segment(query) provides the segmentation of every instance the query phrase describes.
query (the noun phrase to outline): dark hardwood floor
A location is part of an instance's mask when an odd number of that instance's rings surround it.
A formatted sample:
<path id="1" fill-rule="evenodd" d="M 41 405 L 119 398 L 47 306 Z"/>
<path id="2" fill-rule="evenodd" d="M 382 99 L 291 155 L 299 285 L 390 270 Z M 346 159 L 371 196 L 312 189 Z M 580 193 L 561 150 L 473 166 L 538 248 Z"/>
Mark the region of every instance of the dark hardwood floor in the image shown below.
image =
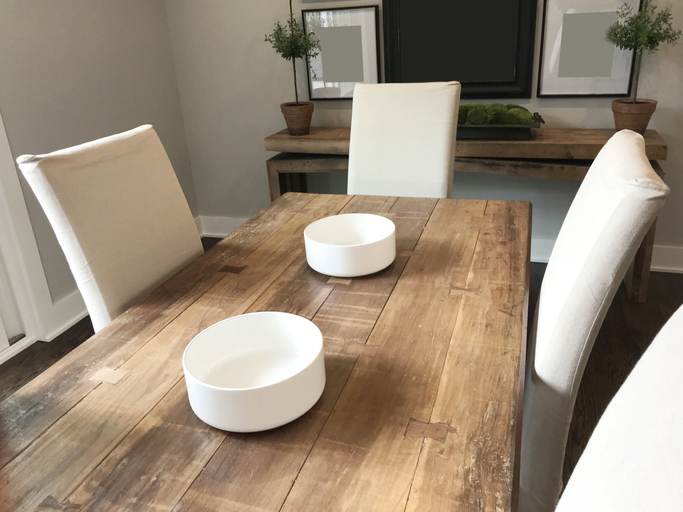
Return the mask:
<path id="1" fill-rule="evenodd" d="M 2 401 L 72 350 L 91 337 L 94 333 L 90 318 L 86 317 L 49 343 L 39 341 L 33 344 L 0 366 L 0 402 Z"/>
<path id="2" fill-rule="evenodd" d="M 646 304 L 638 304 L 628 301 L 623 284 L 620 288 L 611 306 L 589 359 L 579 390 L 569 435 L 565 460 L 565 482 L 578 460 L 598 420 L 612 398 L 661 327 L 683 302 L 683 274 L 652 272 Z M 87 317 L 50 343 L 38 342 L 0 366 L 0 402 L 90 337 L 93 333 L 90 321 Z M 531 269 L 530 313 L 533 313 L 546 265 L 533 263 Z M 204 238 L 202 242 L 206 251 L 216 244 L 220 238 Z"/>

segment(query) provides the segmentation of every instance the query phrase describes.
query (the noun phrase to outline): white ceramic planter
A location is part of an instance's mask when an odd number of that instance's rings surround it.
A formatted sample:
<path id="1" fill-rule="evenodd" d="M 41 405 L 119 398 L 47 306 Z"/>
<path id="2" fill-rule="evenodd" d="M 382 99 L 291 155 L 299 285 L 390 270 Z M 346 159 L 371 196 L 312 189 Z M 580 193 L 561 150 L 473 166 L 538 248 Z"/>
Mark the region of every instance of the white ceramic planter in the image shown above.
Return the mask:
<path id="1" fill-rule="evenodd" d="M 345 214 L 324 218 L 314 222 L 305 228 L 304 235 L 307 261 L 311 268 L 323 274 L 338 277 L 355 277 L 375 273 L 387 267 L 394 261 L 396 254 L 395 226 L 392 221 L 382 216 L 367 214 Z"/>
<path id="2" fill-rule="evenodd" d="M 325 383 L 325 372 L 322 334 L 315 324 L 300 316 L 279 312 L 259 312 L 233 317 L 215 324 L 198 334 L 187 346 L 182 361 L 191 408 L 201 420 L 216 428 L 234 432 L 254 432 L 278 427 L 299 417 L 309 410 L 321 396 Z"/>

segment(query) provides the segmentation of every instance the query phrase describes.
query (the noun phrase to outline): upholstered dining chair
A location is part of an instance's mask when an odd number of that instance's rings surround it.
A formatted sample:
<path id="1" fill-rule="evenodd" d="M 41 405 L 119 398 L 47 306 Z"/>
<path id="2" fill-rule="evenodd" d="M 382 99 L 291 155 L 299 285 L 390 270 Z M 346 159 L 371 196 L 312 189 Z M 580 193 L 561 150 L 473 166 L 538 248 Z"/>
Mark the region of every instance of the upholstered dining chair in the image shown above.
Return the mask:
<path id="1" fill-rule="evenodd" d="M 680 510 L 683 506 L 683 386 L 681 382 L 683 371 L 683 306 L 669 320 L 646 351 L 604 412 L 573 472 L 559 502 L 556 512 L 631 512 Z"/>
<path id="2" fill-rule="evenodd" d="M 202 253 L 203 249 L 194 220 L 167 155 L 153 127 L 145 125 L 126 132 L 44 155 L 24 155 L 17 159 L 19 167 L 43 208 L 63 250 L 89 313 L 96 332 Z"/>
<path id="3" fill-rule="evenodd" d="M 440 82 L 436 83 L 382 84 L 357 84 L 354 89 L 352 112 L 347 189 L 349 194 L 444 198 L 451 196 L 454 165 L 455 142 L 460 92 L 460 84 L 456 82 Z"/>
<path id="4" fill-rule="evenodd" d="M 653 170 L 646 156 L 644 140 L 641 135 L 625 130 L 615 134 L 602 149 L 586 175 L 565 218 L 547 266 L 541 287 L 535 317 L 530 329 L 523 415 L 520 479 L 520 512 L 548 512 L 554 510 L 562 488 L 562 470 L 567 436 L 577 392 L 586 363 L 596 337 L 613 298 L 639 245 L 669 193 L 669 189 Z"/>

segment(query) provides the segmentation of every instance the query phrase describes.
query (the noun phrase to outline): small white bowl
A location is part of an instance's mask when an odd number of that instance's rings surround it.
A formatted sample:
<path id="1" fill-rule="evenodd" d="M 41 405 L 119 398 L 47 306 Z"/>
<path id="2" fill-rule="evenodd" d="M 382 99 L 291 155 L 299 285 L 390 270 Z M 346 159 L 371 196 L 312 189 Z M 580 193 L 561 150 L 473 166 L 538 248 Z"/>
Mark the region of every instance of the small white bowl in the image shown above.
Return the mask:
<path id="1" fill-rule="evenodd" d="M 200 332 L 187 346 L 182 359 L 184 374 L 191 408 L 202 421 L 216 428 L 233 432 L 253 432 L 271 429 L 290 422 L 307 412 L 321 396 L 325 385 L 325 371 L 322 333 L 314 323 L 300 316 L 279 312 L 257 312 L 233 317 L 217 323 Z"/>
<path id="2" fill-rule="evenodd" d="M 369 214 L 342 214 L 321 219 L 308 225 L 304 231 L 305 246 L 307 261 L 311 268 L 323 274 L 336 277 L 355 277 L 375 273 L 387 267 L 394 261 L 396 255 L 395 224 L 390 220 L 381 216 Z"/>

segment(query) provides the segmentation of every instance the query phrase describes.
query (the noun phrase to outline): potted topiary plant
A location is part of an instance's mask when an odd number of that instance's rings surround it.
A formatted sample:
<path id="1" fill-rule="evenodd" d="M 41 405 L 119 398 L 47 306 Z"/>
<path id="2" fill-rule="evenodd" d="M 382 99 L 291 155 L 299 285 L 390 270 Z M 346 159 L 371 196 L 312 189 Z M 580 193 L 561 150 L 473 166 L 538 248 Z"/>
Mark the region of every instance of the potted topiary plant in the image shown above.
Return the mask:
<path id="1" fill-rule="evenodd" d="M 305 135 L 309 133 L 314 106 L 312 102 L 299 102 L 296 68 L 296 59 L 312 58 L 318 55 L 320 48 L 319 42 L 313 38 L 314 33 L 306 34 L 301 25 L 294 19 L 292 7 L 292 0 L 289 0 L 289 9 L 290 13 L 288 21 L 284 26 L 277 22 L 271 34 L 265 36 L 265 41 L 270 43 L 275 50 L 279 54 L 286 60 L 292 60 L 295 95 L 296 102 L 281 103 L 281 110 L 284 116 L 290 135 Z"/>
<path id="2" fill-rule="evenodd" d="M 676 44 L 681 35 L 681 30 L 677 30 L 672 27 L 672 16 L 669 8 L 660 9 L 644 0 L 641 10 L 636 13 L 629 4 L 624 4 L 618 12 L 619 20 L 609 27 L 606 34 L 607 40 L 621 50 L 633 50 L 635 54 L 634 70 L 632 74 L 631 91 L 631 98 L 614 100 L 612 106 L 617 130 L 629 129 L 642 134 L 646 129 L 650 119 L 656 108 L 657 100 L 637 98 L 640 67 L 643 52 L 654 53 L 662 43 Z"/>

